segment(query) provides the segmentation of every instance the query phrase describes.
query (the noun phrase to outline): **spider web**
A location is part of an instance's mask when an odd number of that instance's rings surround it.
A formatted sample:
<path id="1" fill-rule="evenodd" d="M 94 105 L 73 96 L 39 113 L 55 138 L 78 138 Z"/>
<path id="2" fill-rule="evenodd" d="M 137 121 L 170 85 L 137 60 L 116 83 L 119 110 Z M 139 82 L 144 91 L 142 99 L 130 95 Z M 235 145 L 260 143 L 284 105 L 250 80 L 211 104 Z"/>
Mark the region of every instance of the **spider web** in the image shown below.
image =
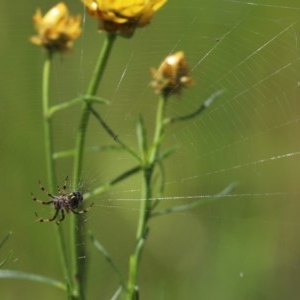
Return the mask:
<path id="1" fill-rule="evenodd" d="M 146 253 L 141 282 L 148 283 L 144 289 L 147 299 L 157 298 L 157 293 L 164 293 L 163 299 L 207 298 L 212 299 L 239 299 L 248 295 L 252 298 L 282 298 L 283 294 L 292 297 L 297 289 L 290 280 L 291 276 L 297 276 L 298 239 L 293 238 L 299 222 L 295 212 L 298 207 L 299 190 L 297 179 L 300 153 L 297 133 L 299 126 L 299 4 L 293 3 L 283 5 L 259 2 L 227 1 L 214 1 L 215 6 L 208 1 L 188 5 L 177 2 L 169 3 L 173 13 L 168 14 L 167 7 L 157 20 L 148 28 L 139 32 L 132 43 L 120 60 L 121 67 L 116 72 L 116 87 L 109 91 L 114 107 L 105 111 L 105 117 L 110 119 L 112 108 L 118 134 L 134 145 L 135 135 L 132 126 L 138 112 L 142 111 L 146 116 L 147 124 L 151 126 L 155 108 L 152 91 L 148 87 L 148 80 L 143 80 L 149 65 L 156 66 L 158 62 L 157 58 L 179 50 L 184 50 L 191 64 L 192 75 L 197 83 L 196 87 L 168 105 L 170 115 L 185 114 L 196 109 L 198 105 L 216 91 L 225 90 L 224 95 L 196 119 L 175 126 L 169 130 L 166 140 L 167 145 L 175 145 L 179 147 L 175 155 L 166 161 L 166 174 L 165 195 L 160 198 L 162 208 L 213 197 L 231 183 L 238 182 L 237 187 L 225 197 L 214 203 L 188 212 L 152 220 L 151 225 L 151 235 Z M 132 216 L 137 215 L 140 199 L 140 190 L 130 181 L 110 193 L 97 203 L 97 209 L 91 218 L 104 218 L 103 224 L 116 224 L 116 216 L 128 221 L 128 226 L 133 230 Z M 151 265 L 154 261 L 164 271 L 158 280 L 162 287 L 156 288 L 156 280 L 151 282 Z M 110 160 L 100 176 L 105 177 L 115 172 L 114 160 Z M 122 227 L 117 227 L 115 237 L 124 244 Z M 120 154 L 117 164 L 126 165 L 129 160 Z M 261 286 L 260 282 L 266 282 L 270 287 Z M 83 46 L 83 62 L 87 59 Z M 219 286 L 221 292 L 213 288 Z"/>
<path id="2" fill-rule="evenodd" d="M 185 1 L 170 1 L 155 17 L 150 26 L 138 30 L 132 39 L 117 39 L 99 94 L 111 101 L 111 105 L 96 107 L 122 140 L 136 149 L 135 123 L 140 113 L 144 115 L 149 137 L 152 136 L 157 99 L 149 85 L 149 68 L 157 66 L 166 55 L 183 50 L 189 62 L 196 85 L 178 98 L 170 99 L 168 110 L 170 116 L 183 115 L 193 111 L 211 95 L 221 89 L 225 92 L 203 114 L 192 120 L 177 123 L 167 129 L 164 148 L 177 146 L 176 152 L 165 161 L 165 188 L 159 208 L 166 208 L 212 198 L 233 182 L 237 186 L 226 195 L 213 202 L 188 211 L 154 218 L 150 224 L 150 233 L 145 248 L 140 278 L 142 299 L 295 299 L 298 294 L 299 262 L 299 182 L 300 151 L 299 128 L 300 113 L 299 100 L 300 76 L 299 20 L 300 4 L 296 1 L 237 1 L 225 0 Z M 128 257 L 132 251 L 141 196 L 141 178 L 137 175 L 125 181 L 99 197 L 90 200 L 96 203 L 87 216 L 88 223 L 95 235 L 110 252 L 126 276 Z M 85 14 L 83 35 L 72 58 L 57 60 L 53 69 L 54 101 L 60 102 L 84 93 L 103 37 L 95 34 L 96 23 Z M 114 143 L 93 119 L 89 126 L 88 151 L 82 181 L 83 189 L 89 191 L 133 166 L 135 162 L 124 152 L 99 151 L 99 147 Z M 91 295 L 96 294 L 105 299 L 113 294 L 117 281 L 109 266 L 93 251 L 91 271 Z M 73 144 L 76 131 L 73 117 L 80 111 L 75 108 L 72 112 L 63 112 L 55 128 L 58 149 L 63 150 Z M 61 180 L 72 171 L 69 161 L 62 161 L 58 171 Z M 30 115 L 34 122 L 40 121 L 38 104 L 30 104 L 36 116 Z M 21 261 L 25 265 L 30 259 L 25 249 Z M 43 152 L 40 145 L 39 161 L 43 164 Z M 39 234 L 47 234 L 44 229 L 38 229 Z M 34 172 L 30 177 L 34 179 L 39 175 Z M 42 208 L 42 213 L 48 214 L 47 208 Z M 78 4 L 78 10 L 84 11 Z"/>

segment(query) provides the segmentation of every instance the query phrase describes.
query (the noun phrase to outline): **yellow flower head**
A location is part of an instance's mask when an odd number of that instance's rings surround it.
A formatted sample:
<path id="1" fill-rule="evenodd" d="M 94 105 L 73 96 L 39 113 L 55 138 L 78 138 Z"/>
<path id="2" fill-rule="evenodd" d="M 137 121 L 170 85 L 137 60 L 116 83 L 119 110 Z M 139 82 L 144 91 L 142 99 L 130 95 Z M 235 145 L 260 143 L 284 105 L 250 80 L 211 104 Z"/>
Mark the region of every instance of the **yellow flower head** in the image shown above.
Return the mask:
<path id="1" fill-rule="evenodd" d="M 160 66 L 157 70 L 153 68 L 151 69 L 151 73 L 154 80 L 151 84 L 155 89 L 157 93 L 162 95 L 166 97 L 175 94 L 180 94 L 182 89 L 192 86 L 194 84 L 194 80 L 190 76 L 190 72 L 189 67 L 186 60 L 183 52 L 180 51 L 172 55 L 167 56 Z"/>
<path id="2" fill-rule="evenodd" d="M 70 15 L 68 9 L 64 3 L 59 3 L 48 11 L 43 17 L 40 9 L 36 13 L 33 17 L 33 22 L 35 26 L 38 33 L 37 35 L 31 37 L 30 41 L 34 44 L 43 46 L 50 51 L 65 51 L 71 48 L 74 40 L 78 38 L 81 32 L 80 23 L 81 25 L 81 17 L 79 16 L 74 17 Z"/>
<path id="3" fill-rule="evenodd" d="M 142 27 L 147 25 L 151 20 L 156 11 L 162 7 L 166 2 L 168 0 L 82 0 L 86 7 L 89 14 L 98 19 L 99 23 L 98 29 L 113 33 L 118 33 L 124 36 L 129 37 L 133 34 L 136 27 Z"/>

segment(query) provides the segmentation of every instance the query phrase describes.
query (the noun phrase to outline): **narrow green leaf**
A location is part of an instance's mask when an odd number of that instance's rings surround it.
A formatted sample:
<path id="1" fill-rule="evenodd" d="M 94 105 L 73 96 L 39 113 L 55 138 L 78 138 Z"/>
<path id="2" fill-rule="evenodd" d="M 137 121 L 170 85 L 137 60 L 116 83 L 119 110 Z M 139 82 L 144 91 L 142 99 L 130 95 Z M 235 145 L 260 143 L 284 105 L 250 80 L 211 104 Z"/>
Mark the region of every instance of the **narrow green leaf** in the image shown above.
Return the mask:
<path id="1" fill-rule="evenodd" d="M 67 150 L 65 151 L 57 152 L 53 153 L 53 159 L 57 159 L 70 157 L 74 156 L 75 151 L 73 150 Z"/>
<path id="2" fill-rule="evenodd" d="M 12 255 L 12 251 L 10 251 L 7 255 L 1 263 L 0 261 L 0 269 L 3 267 L 6 262 L 10 259 Z"/>
<path id="3" fill-rule="evenodd" d="M 82 101 L 92 102 L 96 103 L 105 104 L 110 104 L 110 102 L 108 100 L 101 97 L 95 96 L 82 95 L 82 96 L 77 97 L 69 101 L 58 104 L 51 107 L 48 112 L 48 118 L 50 118 L 57 112 L 61 110 L 66 109 L 72 106 L 77 104 L 82 103 Z"/>
<path id="4" fill-rule="evenodd" d="M 12 234 L 12 232 L 9 232 L 3 239 L 0 243 L 0 250 L 2 247 L 7 241 Z"/>
<path id="5" fill-rule="evenodd" d="M 100 186 L 94 189 L 93 191 L 85 193 L 83 197 L 85 198 L 83 199 L 87 199 L 89 198 L 100 194 L 106 191 L 114 185 L 137 173 L 141 171 L 142 169 L 142 167 L 138 165 L 138 166 L 132 168 L 122 173 L 113 179 L 104 183 Z"/>
<path id="6" fill-rule="evenodd" d="M 114 262 L 107 250 L 104 247 L 98 240 L 94 238 L 93 234 L 90 232 L 89 231 L 89 236 L 94 246 L 103 256 L 116 274 L 117 275 L 121 286 L 126 289 L 126 284 L 121 273 Z"/>
<path id="7" fill-rule="evenodd" d="M 95 110 L 94 111 L 93 107 L 90 107 L 89 109 L 97 120 L 98 120 L 103 129 L 111 136 L 113 140 L 121 146 L 122 146 L 124 150 L 125 150 L 139 161 L 141 161 L 141 158 L 136 154 L 134 150 L 133 150 L 124 143 L 112 129 L 104 120 L 100 114 Z"/>
<path id="8" fill-rule="evenodd" d="M 57 112 L 61 110 L 66 109 L 72 106 L 82 102 L 82 97 L 78 97 L 69 101 L 61 103 L 57 105 L 55 105 L 49 108 L 48 113 L 48 118 L 50 118 Z"/>
<path id="9" fill-rule="evenodd" d="M 124 148 L 120 145 L 105 145 L 103 146 L 97 146 L 89 147 L 88 146 L 87 151 L 92 152 L 96 152 L 113 151 L 124 151 Z"/>
<path id="10" fill-rule="evenodd" d="M 118 300 L 121 293 L 123 289 L 123 287 L 121 286 L 119 286 L 115 293 L 113 295 L 110 300 Z"/>
<path id="11" fill-rule="evenodd" d="M 158 161 L 162 162 L 162 161 L 170 156 L 174 153 L 175 153 L 176 150 L 178 150 L 178 147 L 173 147 L 162 151 L 161 152 L 158 157 L 157 160 Z"/>
<path id="12" fill-rule="evenodd" d="M 0 279 L 19 279 L 26 280 L 43 283 L 47 284 L 60 289 L 66 291 L 67 289 L 65 284 L 61 282 L 51 278 L 36 274 L 11 270 L 0 270 Z"/>
<path id="13" fill-rule="evenodd" d="M 136 125 L 136 132 L 137 136 L 138 144 L 140 151 L 141 155 L 143 158 L 145 160 L 147 156 L 148 147 L 147 142 L 147 133 L 144 121 L 142 115 L 140 115 Z"/>
<path id="14" fill-rule="evenodd" d="M 230 184 L 224 189 L 219 193 L 213 196 L 206 198 L 208 197 L 202 198 L 200 196 L 200 199 L 188 204 L 180 205 L 152 212 L 151 217 L 163 216 L 164 215 L 168 214 L 181 212 L 189 210 L 199 206 L 205 204 L 217 201 L 226 196 L 237 186 L 236 182 Z"/>
<path id="15" fill-rule="evenodd" d="M 3 239 L 0 243 L 0 249 L 2 248 L 12 234 L 11 230 Z M 12 254 L 12 251 L 10 251 L 6 256 L 3 261 L 0 262 L 0 268 L 2 268 L 7 261 L 8 261 Z"/>
<path id="16" fill-rule="evenodd" d="M 165 124 L 173 123 L 176 122 L 181 121 L 185 121 L 196 117 L 199 115 L 209 107 L 215 100 L 221 96 L 224 92 L 225 91 L 222 90 L 218 91 L 213 94 L 207 99 L 194 111 L 186 115 L 170 118 L 165 120 Z"/>
<path id="17" fill-rule="evenodd" d="M 124 151 L 125 149 L 120 145 L 107 145 L 103 146 L 96 146 L 87 148 L 87 151 L 90 152 L 95 152 L 112 151 Z M 62 151 L 53 153 L 53 159 L 57 159 L 66 158 L 74 156 L 75 151 L 71 149 L 71 150 Z"/>
<path id="18" fill-rule="evenodd" d="M 98 103 L 102 104 L 106 104 L 106 105 L 110 104 L 110 101 L 104 98 L 97 96 L 88 95 L 84 95 L 83 97 L 82 95 L 82 98 L 84 101 Z"/>

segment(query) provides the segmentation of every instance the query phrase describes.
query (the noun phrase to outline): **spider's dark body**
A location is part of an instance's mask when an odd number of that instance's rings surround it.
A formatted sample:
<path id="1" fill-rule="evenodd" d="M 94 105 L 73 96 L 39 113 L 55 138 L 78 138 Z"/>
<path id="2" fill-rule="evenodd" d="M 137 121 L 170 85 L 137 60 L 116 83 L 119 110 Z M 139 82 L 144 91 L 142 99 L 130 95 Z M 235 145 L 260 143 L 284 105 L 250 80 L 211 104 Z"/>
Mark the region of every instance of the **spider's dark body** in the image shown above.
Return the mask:
<path id="1" fill-rule="evenodd" d="M 57 196 L 53 196 L 56 198 L 53 198 L 54 202 L 54 206 L 56 210 L 63 209 L 67 212 L 71 211 L 77 208 L 82 203 L 83 199 L 83 197 L 81 193 L 77 191 L 76 191 L 64 196 L 63 195 Z"/>
<path id="2" fill-rule="evenodd" d="M 39 217 L 38 221 L 43 222 L 50 222 L 55 220 L 61 211 L 61 217 L 56 223 L 58 224 L 64 220 L 65 216 L 64 212 L 70 213 L 70 211 L 75 214 L 80 214 L 85 213 L 93 206 L 93 202 L 87 209 L 81 210 L 75 210 L 83 203 L 83 196 L 79 191 L 75 191 L 70 193 L 66 195 L 66 191 L 68 178 L 67 176 L 62 191 L 58 186 L 59 195 L 54 195 L 46 191 L 39 180 L 40 189 L 49 196 L 52 200 L 48 201 L 38 200 L 32 193 L 32 199 L 38 203 L 47 205 L 53 203 L 55 209 L 55 213 L 53 217 L 45 219 Z"/>
<path id="3" fill-rule="evenodd" d="M 70 200 L 70 204 L 73 209 L 76 209 L 82 202 L 83 201 L 83 197 L 81 193 L 77 191 L 75 191 L 68 195 L 68 196 Z"/>

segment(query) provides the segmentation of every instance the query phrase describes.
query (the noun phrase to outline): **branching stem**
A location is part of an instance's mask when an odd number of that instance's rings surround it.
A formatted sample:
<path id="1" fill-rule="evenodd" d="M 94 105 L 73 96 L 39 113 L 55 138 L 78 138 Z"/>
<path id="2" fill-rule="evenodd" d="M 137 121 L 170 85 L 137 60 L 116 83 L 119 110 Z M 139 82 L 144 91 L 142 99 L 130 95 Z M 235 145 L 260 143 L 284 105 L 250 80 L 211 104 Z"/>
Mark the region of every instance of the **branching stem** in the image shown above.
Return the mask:
<path id="1" fill-rule="evenodd" d="M 141 256 L 145 241 L 147 237 L 149 229 L 148 226 L 148 222 L 150 218 L 152 206 L 151 200 L 152 196 L 152 179 L 155 165 L 164 133 L 164 122 L 167 98 L 162 97 L 159 99 L 156 117 L 155 130 L 153 141 L 148 153 L 144 154 L 145 159 L 143 169 L 143 191 L 140 214 L 137 228 L 135 249 L 133 254 L 131 255 L 129 263 L 129 273 L 128 278 L 126 300 L 134 300 L 138 299 L 139 290 L 138 287 L 138 274 Z"/>
<path id="2" fill-rule="evenodd" d="M 79 127 L 78 130 L 74 155 L 73 183 L 73 187 L 78 186 L 82 173 L 82 168 L 84 149 L 87 127 L 91 111 L 92 101 L 89 101 L 97 92 L 99 86 L 113 46 L 116 36 L 115 34 L 107 34 L 99 56 L 89 85 L 85 94 L 86 98 L 83 104 Z M 84 300 L 85 298 L 84 292 L 86 279 L 86 259 L 79 259 L 79 257 L 86 257 L 86 242 L 85 244 L 86 236 L 86 231 L 82 217 L 73 215 L 71 218 L 71 251 L 72 267 L 74 288 L 73 291 L 74 299 Z"/>
<path id="3" fill-rule="evenodd" d="M 50 190 L 54 191 L 56 184 L 54 168 L 53 149 L 53 143 L 52 122 L 51 118 L 48 117 L 50 108 L 49 91 L 50 75 L 51 71 L 52 53 L 49 51 L 46 59 L 44 63 L 43 71 L 42 84 L 42 99 L 44 134 L 45 151 L 46 165 L 48 186 Z M 61 259 L 61 263 L 64 276 L 68 290 L 70 295 L 71 291 L 72 281 L 68 266 L 68 262 L 66 248 L 62 230 L 60 226 L 55 226 L 57 234 L 57 241 Z"/>

